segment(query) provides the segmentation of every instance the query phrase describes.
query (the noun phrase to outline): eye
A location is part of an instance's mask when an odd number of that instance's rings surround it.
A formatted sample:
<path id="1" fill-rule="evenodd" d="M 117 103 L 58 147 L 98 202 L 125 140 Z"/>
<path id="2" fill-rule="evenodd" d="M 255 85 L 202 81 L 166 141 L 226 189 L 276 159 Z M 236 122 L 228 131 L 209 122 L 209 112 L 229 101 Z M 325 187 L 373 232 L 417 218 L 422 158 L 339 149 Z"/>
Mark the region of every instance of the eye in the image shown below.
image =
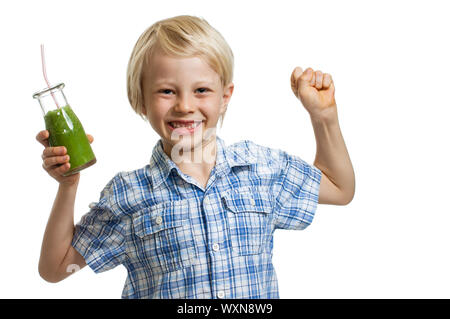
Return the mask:
<path id="1" fill-rule="evenodd" d="M 199 93 L 205 93 L 210 90 L 206 88 L 200 88 L 196 90 L 205 90 Z"/>
<path id="2" fill-rule="evenodd" d="M 162 89 L 158 92 L 165 94 L 169 92 L 174 92 L 172 90 L 168 89 Z"/>

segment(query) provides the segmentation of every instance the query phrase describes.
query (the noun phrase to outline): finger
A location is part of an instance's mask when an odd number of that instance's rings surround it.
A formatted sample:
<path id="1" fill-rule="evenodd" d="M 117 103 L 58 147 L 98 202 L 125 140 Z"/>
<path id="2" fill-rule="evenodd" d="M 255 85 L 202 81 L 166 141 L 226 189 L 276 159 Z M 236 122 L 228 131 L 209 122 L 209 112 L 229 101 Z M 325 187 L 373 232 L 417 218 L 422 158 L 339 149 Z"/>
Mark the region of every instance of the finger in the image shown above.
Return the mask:
<path id="1" fill-rule="evenodd" d="M 67 172 L 70 168 L 70 163 L 66 163 L 64 164 L 59 167 L 55 169 L 55 172 L 60 175 L 61 175 Z"/>
<path id="2" fill-rule="evenodd" d="M 323 73 L 319 70 L 315 72 L 315 85 L 316 89 L 322 89 L 322 87 Z"/>
<path id="3" fill-rule="evenodd" d="M 94 139 L 93 136 L 89 134 L 86 134 L 90 144 L 91 143 L 95 140 Z"/>
<path id="4" fill-rule="evenodd" d="M 331 79 L 331 83 L 328 89 L 329 91 L 330 89 L 330 93 L 331 91 L 333 95 L 335 91 L 334 81 L 332 80 Z"/>
<path id="5" fill-rule="evenodd" d="M 45 157 L 61 155 L 65 155 L 67 152 L 66 148 L 63 146 L 60 146 L 56 147 L 46 147 L 43 152 L 43 158 Z"/>
<path id="6" fill-rule="evenodd" d="M 70 159 L 71 158 L 67 155 L 63 155 L 65 156 L 56 156 L 48 157 L 44 159 L 44 163 L 45 167 L 50 168 L 55 165 L 57 165 L 65 163 L 69 161 Z"/>
<path id="7" fill-rule="evenodd" d="M 328 89 L 330 86 L 332 81 L 331 76 L 330 74 L 326 73 L 323 76 L 323 87 L 324 89 Z"/>
<path id="8" fill-rule="evenodd" d="M 313 78 L 313 71 L 311 68 L 307 68 L 302 74 L 299 79 L 299 87 L 311 86 L 311 81 Z"/>
<path id="9" fill-rule="evenodd" d="M 36 136 L 36 140 L 42 144 L 43 146 L 48 147 L 49 145 L 48 141 L 49 135 L 49 134 L 48 130 L 42 130 L 44 131 L 40 131 Z"/>
<path id="10" fill-rule="evenodd" d="M 58 166 L 54 166 L 51 168 L 47 168 L 48 173 L 53 176 L 59 176 L 67 172 L 70 168 L 70 163 L 65 163 L 63 164 Z"/>
<path id="11" fill-rule="evenodd" d="M 329 79 L 330 83 L 327 89 L 328 90 L 334 94 L 335 90 L 334 81 L 331 75 L 329 75 Z"/>

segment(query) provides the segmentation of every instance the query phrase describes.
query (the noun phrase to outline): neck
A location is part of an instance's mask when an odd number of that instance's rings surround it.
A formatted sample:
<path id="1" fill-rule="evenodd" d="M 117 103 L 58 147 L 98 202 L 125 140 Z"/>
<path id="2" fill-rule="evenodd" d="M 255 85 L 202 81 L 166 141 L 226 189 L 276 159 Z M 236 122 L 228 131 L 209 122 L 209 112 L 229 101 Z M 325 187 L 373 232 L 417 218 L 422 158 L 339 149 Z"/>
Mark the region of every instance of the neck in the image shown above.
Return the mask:
<path id="1" fill-rule="evenodd" d="M 199 181 L 207 181 L 215 164 L 217 152 L 217 143 L 215 135 L 206 140 L 202 140 L 202 142 L 190 149 L 181 147 L 176 144 L 174 145 L 163 141 L 163 145 L 164 151 L 179 168 L 184 174 L 189 175 Z"/>

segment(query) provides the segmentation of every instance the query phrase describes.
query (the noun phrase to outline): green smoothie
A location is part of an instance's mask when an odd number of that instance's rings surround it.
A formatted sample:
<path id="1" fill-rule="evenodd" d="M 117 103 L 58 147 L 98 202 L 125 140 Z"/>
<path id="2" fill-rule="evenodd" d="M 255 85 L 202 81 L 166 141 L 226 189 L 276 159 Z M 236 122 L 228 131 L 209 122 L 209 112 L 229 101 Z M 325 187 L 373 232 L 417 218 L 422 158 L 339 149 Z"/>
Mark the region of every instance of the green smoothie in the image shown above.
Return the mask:
<path id="1" fill-rule="evenodd" d="M 60 146 L 65 146 L 70 157 L 70 170 L 63 175 L 66 176 L 74 174 L 92 165 L 96 162 L 96 159 L 81 123 L 69 105 L 47 112 L 44 117 L 46 128 L 49 132 L 49 143 L 51 147 Z"/>

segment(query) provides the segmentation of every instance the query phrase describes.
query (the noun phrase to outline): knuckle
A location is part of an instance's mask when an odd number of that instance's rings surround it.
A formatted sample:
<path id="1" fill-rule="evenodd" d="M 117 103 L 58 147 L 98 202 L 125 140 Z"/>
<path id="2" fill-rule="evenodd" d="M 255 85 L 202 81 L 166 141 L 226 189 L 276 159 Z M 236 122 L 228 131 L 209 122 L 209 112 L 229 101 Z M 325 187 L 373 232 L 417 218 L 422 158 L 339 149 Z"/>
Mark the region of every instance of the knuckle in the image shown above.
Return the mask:
<path id="1" fill-rule="evenodd" d="M 63 162 L 62 159 L 62 157 L 60 156 L 55 156 L 52 161 L 52 165 L 58 164 L 62 162 Z"/>
<path id="2" fill-rule="evenodd" d="M 68 169 L 68 165 L 66 164 L 61 165 L 59 168 L 58 167 L 59 172 L 61 175 L 65 173 Z"/>
<path id="3" fill-rule="evenodd" d="M 47 158 L 44 160 L 44 164 L 46 168 L 50 167 L 52 165 L 51 161 L 52 163 L 52 158 Z"/>

